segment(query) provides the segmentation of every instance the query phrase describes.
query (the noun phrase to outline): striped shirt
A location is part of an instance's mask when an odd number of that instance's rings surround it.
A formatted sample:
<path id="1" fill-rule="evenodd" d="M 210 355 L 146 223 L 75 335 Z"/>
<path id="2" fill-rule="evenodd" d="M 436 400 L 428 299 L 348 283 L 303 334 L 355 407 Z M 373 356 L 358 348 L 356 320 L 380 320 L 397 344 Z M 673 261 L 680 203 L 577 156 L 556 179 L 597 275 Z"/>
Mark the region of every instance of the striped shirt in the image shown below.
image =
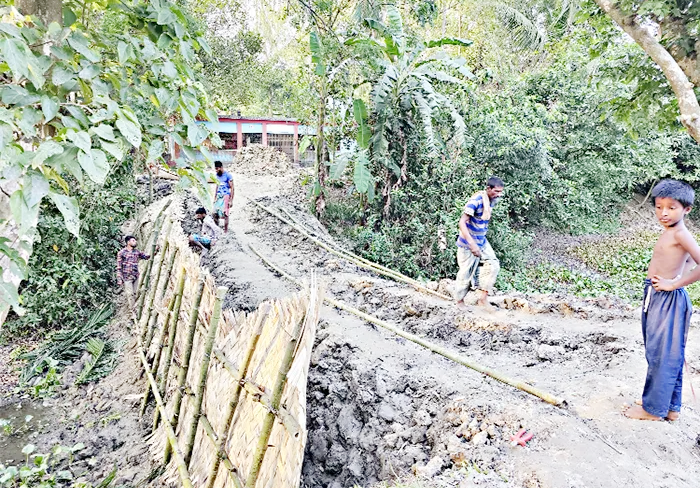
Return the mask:
<path id="1" fill-rule="evenodd" d="M 464 208 L 464 213 L 470 216 L 467 225 L 467 229 L 479 247 L 482 248 L 487 243 L 486 236 L 489 220 L 485 220 L 481 219 L 484 209 L 483 196 L 477 193 L 468 201 Z M 468 242 L 464 239 L 460 235 L 456 243 L 458 247 L 469 248 Z M 489 202 L 492 209 L 495 205 L 497 200 L 493 199 Z"/>

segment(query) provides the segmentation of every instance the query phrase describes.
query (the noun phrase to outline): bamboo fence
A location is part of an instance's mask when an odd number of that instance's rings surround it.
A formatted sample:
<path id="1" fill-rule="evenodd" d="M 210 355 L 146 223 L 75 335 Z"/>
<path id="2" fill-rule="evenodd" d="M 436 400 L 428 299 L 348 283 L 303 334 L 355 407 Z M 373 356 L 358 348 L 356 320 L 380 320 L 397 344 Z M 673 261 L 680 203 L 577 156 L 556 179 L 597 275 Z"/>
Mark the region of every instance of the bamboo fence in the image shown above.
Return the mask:
<path id="1" fill-rule="evenodd" d="M 212 275 L 200 265 L 199 256 L 190 250 L 187 237 L 180 226 L 182 204 L 155 203 L 145 212 L 140 227 L 142 238 L 153 252 L 159 245 L 160 252 L 144 263 L 140 282 L 134 335 L 147 382 L 141 405 L 141 415 L 148 411 L 149 402 L 154 398 L 153 432 L 147 440 L 153 456 L 168 465 L 158 481 L 160 486 L 221 488 L 228 487 L 299 487 L 306 437 L 306 387 L 310 358 L 323 295 L 314 275 L 301 293 L 279 300 L 265 302 L 254 313 L 246 314 L 223 309 L 222 305 L 227 289 L 216 286 Z"/>

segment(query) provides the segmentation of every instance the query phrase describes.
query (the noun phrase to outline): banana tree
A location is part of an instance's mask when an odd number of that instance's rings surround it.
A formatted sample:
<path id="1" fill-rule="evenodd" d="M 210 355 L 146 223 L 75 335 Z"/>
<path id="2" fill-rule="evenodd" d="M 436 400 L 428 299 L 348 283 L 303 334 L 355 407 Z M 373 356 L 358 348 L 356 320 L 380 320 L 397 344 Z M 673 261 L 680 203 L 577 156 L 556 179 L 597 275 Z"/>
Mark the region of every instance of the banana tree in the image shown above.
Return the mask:
<path id="1" fill-rule="evenodd" d="M 371 138 L 364 127 L 367 119 L 363 101 L 355 101 L 355 116 L 358 123 L 358 146 L 369 150 L 372 160 L 385 168 L 384 186 L 382 191 L 385 213 L 389 211 L 392 192 L 408 180 L 408 132 L 418 125 L 424 141 L 428 156 L 437 156 L 438 150 L 435 123 L 436 118 L 445 113 L 451 117 L 451 143 L 460 146 L 464 144 L 466 127 L 462 116 L 449 97 L 441 93 L 438 84 L 442 83 L 459 87 L 475 76 L 466 66 L 466 59 L 455 57 L 438 48 L 449 45 L 467 47 L 471 45 L 471 41 L 455 38 L 444 38 L 427 41 L 408 36 L 404 31 L 402 18 L 397 8 L 389 6 L 386 10 L 386 24 L 374 19 L 366 19 L 365 24 L 376 37 L 351 38 L 344 44 L 356 46 L 369 46 L 379 53 L 380 76 L 374 84 L 371 97 L 372 113 L 369 118 L 372 122 Z M 400 155 L 397 162 L 391 153 Z M 365 176 L 365 170 L 357 173 Z"/>

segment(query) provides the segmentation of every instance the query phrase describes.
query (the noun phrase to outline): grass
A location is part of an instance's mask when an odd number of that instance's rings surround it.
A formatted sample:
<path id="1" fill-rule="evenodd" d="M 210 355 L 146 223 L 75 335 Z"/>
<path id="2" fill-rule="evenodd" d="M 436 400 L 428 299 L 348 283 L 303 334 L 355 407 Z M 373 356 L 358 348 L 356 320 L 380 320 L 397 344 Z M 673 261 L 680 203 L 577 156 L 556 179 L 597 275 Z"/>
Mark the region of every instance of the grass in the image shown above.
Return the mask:
<path id="1" fill-rule="evenodd" d="M 531 293 L 567 293 L 583 297 L 593 297 L 613 295 L 629 301 L 641 300 L 643 285 L 658 233 L 649 231 L 641 231 L 627 236 L 612 236 L 570 248 L 569 254 L 583 263 L 590 271 L 573 270 L 565 266 L 554 264 L 544 264 L 528 267 L 521 271 L 502 269 L 499 277 L 498 288 L 505 291 L 512 290 Z M 700 305 L 700 281 L 686 288 L 694 305 Z"/>

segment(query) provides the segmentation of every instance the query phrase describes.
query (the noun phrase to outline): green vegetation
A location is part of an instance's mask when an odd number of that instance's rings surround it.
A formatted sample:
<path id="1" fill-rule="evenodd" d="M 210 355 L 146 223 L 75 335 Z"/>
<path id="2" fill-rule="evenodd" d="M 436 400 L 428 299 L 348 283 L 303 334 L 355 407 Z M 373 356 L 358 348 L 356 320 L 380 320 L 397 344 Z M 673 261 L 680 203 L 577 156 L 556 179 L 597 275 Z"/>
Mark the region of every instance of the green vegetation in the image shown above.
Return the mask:
<path id="1" fill-rule="evenodd" d="M 69 488 L 105 488 L 112 487 L 116 474 L 116 468 L 102 481 L 95 485 L 81 479 L 88 472 L 85 466 L 79 468 L 74 462 L 74 455 L 86 447 L 82 444 L 77 444 L 73 447 L 55 446 L 49 454 L 37 454 L 35 445 L 29 444 L 23 448 L 22 452 L 26 457 L 26 461 L 18 465 L 0 465 L 0 488 L 52 488 L 56 487 Z"/>

